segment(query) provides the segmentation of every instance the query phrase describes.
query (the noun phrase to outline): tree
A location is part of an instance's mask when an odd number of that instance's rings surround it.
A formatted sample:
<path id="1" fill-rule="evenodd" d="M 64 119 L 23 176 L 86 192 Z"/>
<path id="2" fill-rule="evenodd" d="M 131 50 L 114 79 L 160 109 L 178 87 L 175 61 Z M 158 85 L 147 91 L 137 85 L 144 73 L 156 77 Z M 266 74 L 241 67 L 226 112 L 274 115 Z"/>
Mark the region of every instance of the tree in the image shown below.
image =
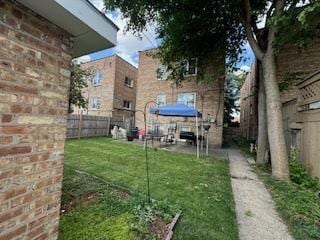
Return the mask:
<path id="1" fill-rule="evenodd" d="M 246 73 L 243 71 L 239 71 L 235 72 L 231 70 L 227 72 L 226 79 L 226 88 L 225 92 L 224 109 L 224 124 L 228 126 L 232 126 L 233 125 L 234 115 L 235 115 L 239 114 L 240 110 L 239 100 L 240 98 L 240 89 L 243 83 L 246 76 Z"/>
<path id="2" fill-rule="evenodd" d="M 83 109 L 86 109 L 88 105 L 88 101 L 82 94 L 83 89 L 87 87 L 88 87 L 87 81 L 92 77 L 92 71 L 89 69 L 82 69 L 80 65 L 78 63 L 72 62 L 71 71 L 71 78 L 69 92 L 69 103 L 68 112 L 71 113 L 73 112 L 73 106 L 76 106 Z"/>
<path id="3" fill-rule="evenodd" d="M 257 59 L 261 62 L 266 99 L 267 120 L 269 143 L 271 152 L 272 174 L 276 177 L 283 180 L 289 180 L 288 157 L 286 149 L 282 116 L 282 106 L 276 74 L 275 56 L 281 45 L 299 39 L 296 43 L 300 45 L 311 39 L 319 20 L 319 4 L 317 0 L 302 1 L 296 0 L 206 0 L 201 1 L 187 0 L 182 1 L 178 0 L 169 1 L 165 0 L 105 0 L 106 6 L 111 9 L 119 8 L 128 21 L 127 29 L 136 32 L 143 30 L 148 22 L 156 22 L 158 35 L 162 39 L 158 56 L 162 62 L 166 64 L 171 73 L 172 79 L 178 79 L 183 80 L 183 61 L 192 57 L 197 57 L 202 70 L 200 76 L 205 79 L 207 60 L 213 57 L 225 57 L 231 65 L 235 63 L 244 43 L 248 41 Z M 301 2 L 308 5 L 301 7 Z M 316 20 L 317 24 L 311 23 Z M 291 29 L 288 34 L 287 28 Z M 259 24 L 264 26 L 258 28 Z M 215 80 L 212 77 L 209 81 Z"/>

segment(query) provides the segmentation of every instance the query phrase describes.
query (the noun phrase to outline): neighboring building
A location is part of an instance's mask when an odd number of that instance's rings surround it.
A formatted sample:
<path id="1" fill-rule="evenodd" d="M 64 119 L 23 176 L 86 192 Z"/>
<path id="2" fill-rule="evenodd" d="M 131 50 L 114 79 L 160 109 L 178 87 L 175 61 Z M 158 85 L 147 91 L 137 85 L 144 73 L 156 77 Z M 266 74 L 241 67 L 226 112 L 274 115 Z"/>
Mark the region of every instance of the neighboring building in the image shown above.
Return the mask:
<path id="1" fill-rule="evenodd" d="M 101 59 L 88 62 L 83 64 L 83 68 L 87 69 L 88 68 L 93 70 L 93 77 L 88 83 L 88 88 L 85 89 L 83 94 L 88 100 L 88 109 L 84 110 L 85 114 L 92 115 L 107 116 L 112 117 L 114 122 L 133 121 L 136 102 L 137 80 L 137 75 L 138 69 L 134 66 L 115 54 L 114 56 L 112 56 Z M 75 109 L 76 114 L 79 110 Z"/>
<path id="2" fill-rule="evenodd" d="M 258 65 L 256 61 L 252 64 L 251 68 L 246 77 L 246 79 L 241 88 L 240 95 L 240 131 L 241 135 L 251 141 L 256 141 L 258 134 L 258 93 L 257 95 L 258 87 L 258 81 L 257 83 L 258 75 Z"/>
<path id="3" fill-rule="evenodd" d="M 277 75 L 281 92 L 281 98 L 283 105 L 283 121 L 288 152 L 292 146 L 301 151 L 301 159 L 305 164 L 311 174 L 320 177 L 320 162 L 318 161 L 320 154 L 319 140 L 311 136 L 315 135 L 320 136 L 320 128 L 310 127 L 312 124 L 307 121 L 319 122 L 318 116 L 318 112 L 320 108 L 319 103 L 320 94 L 319 90 L 320 82 L 319 70 L 320 62 L 320 38 L 315 40 L 311 46 L 303 50 L 298 50 L 292 46 L 288 46 L 281 50 L 276 59 L 277 69 Z M 259 77 L 257 64 L 252 64 L 251 71 L 241 89 L 241 117 L 240 126 L 242 135 L 249 140 L 253 139 L 257 141 L 258 132 L 257 131 L 258 122 L 257 118 L 258 112 L 258 100 L 257 96 Z M 312 109 L 305 111 L 300 107 L 306 104 L 312 103 Z M 305 98 L 311 98 L 312 102 L 304 101 Z M 306 90 L 304 86 L 305 82 L 309 83 Z M 309 129 L 314 129 L 312 135 Z M 306 136 L 308 131 L 309 138 Z"/>
<path id="4" fill-rule="evenodd" d="M 163 105 L 173 103 L 183 103 L 196 108 L 203 113 L 203 120 L 211 125 L 209 133 L 209 142 L 212 147 L 220 148 L 222 143 L 222 139 L 224 104 L 224 74 L 218 77 L 218 70 L 224 69 L 224 59 L 212 61 L 212 65 L 207 71 L 208 76 L 216 79 L 210 84 L 197 84 L 196 80 L 197 72 L 197 67 L 195 59 L 188 61 L 187 67 L 189 78 L 181 84 L 183 86 L 177 87 L 169 81 L 165 67 L 161 65 L 159 60 L 151 55 L 156 49 L 140 52 L 137 86 L 136 124 L 139 129 L 144 128 L 143 114 L 140 112 L 144 110 L 145 104 L 151 101 L 157 102 L 159 105 Z M 173 129 L 178 140 L 180 131 L 187 131 L 196 132 L 194 118 L 183 118 L 163 117 L 150 114 L 147 114 L 147 118 L 148 130 L 160 129 L 163 134 L 168 133 L 168 128 Z M 149 108 L 153 105 L 149 103 Z"/>
<path id="5" fill-rule="evenodd" d="M 0 239 L 4 240 L 19 239 L 31 240 L 36 239 L 48 239 L 53 240 L 58 238 L 61 189 L 63 174 L 64 145 L 66 128 L 66 119 L 68 108 L 68 93 L 70 81 L 70 67 L 71 59 L 98 50 L 113 47 L 116 41 L 117 27 L 86 0 L 78 0 L 76 4 L 69 0 L 61 0 L 57 1 L 49 0 L 0 0 L 0 7 Z"/>

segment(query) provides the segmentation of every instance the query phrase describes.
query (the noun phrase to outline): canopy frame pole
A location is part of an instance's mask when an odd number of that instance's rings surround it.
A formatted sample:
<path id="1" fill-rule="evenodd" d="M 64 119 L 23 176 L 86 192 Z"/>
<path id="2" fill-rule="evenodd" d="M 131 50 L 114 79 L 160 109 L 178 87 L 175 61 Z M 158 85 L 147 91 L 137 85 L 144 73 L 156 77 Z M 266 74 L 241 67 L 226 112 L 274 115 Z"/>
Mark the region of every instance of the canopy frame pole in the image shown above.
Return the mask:
<path id="1" fill-rule="evenodd" d="M 196 137 L 197 151 L 197 159 L 199 159 L 199 136 L 198 121 L 198 114 L 196 114 Z"/>

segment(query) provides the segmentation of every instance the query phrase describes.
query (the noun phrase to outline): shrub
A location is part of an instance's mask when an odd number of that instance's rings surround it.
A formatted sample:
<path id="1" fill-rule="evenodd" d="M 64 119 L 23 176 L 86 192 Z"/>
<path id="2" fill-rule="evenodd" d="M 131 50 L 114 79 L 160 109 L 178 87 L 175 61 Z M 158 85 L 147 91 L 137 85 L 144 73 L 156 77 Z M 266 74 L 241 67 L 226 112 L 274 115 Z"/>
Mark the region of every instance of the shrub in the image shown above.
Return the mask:
<path id="1" fill-rule="evenodd" d="M 319 179 L 315 177 L 311 177 L 306 170 L 300 161 L 298 155 L 298 151 L 294 148 L 292 148 L 290 152 L 289 160 L 290 172 L 290 177 L 291 181 L 303 187 L 309 188 L 315 190 L 319 190 L 320 188 Z"/>

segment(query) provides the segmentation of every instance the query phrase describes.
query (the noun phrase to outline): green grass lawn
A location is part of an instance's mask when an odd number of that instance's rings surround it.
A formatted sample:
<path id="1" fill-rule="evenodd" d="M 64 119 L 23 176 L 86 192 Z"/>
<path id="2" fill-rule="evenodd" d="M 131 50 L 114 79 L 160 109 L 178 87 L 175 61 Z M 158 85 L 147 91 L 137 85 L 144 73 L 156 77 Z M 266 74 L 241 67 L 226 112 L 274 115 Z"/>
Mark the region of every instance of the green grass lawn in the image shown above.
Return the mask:
<path id="1" fill-rule="evenodd" d="M 169 152 L 162 150 L 156 151 L 151 148 L 149 152 L 150 162 L 150 181 L 151 197 L 161 201 L 167 201 L 171 204 L 179 207 L 183 211 L 182 216 L 175 230 L 174 239 L 192 240 L 199 239 L 218 239 L 229 240 L 238 239 L 238 230 L 236 222 L 229 172 L 229 166 L 227 161 L 210 158 L 197 160 L 194 156 Z M 109 182 L 129 189 L 133 192 L 139 192 L 146 193 L 146 179 L 144 153 L 142 146 L 121 143 L 105 138 L 95 138 L 93 139 L 71 140 L 66 142 L 65 153 L 65 164 L 67 168 L 78 169 L 92 174 L 104 179 Z M 128 215 L 123 215 L 121 221 L 125 221 L 129 218 Z M 84 219 L 84 223 L 91 219 Z M 109 206 L 112 207 L 112 201 Z"/>
<path id="2" fill-rule="evenodd" d="M 62 204 L 62 209 L 67 212 L 61 215 L 60 226 L 59 240 L 74 240 L 103 239 L 130 240 L 134 238 L 134 234 L 130 227 L 134 217 L 131 210 L 132 206 L 132 202 L 130 198 L 125 198 L 121 197 L 121 192 L 98 180 L 86 175 L 78 173 L 72 168 L 65 165 L 64 174 Z"/>
<path id="3" fill-rule="evenodd" d="M 264 182 L 266 186 L 270 192 L 280 214 L 287 224 L 293 236 L 296 240 L 316 240 L 320 239 L 320 199 L 316 196 L 316 192 L 298 185 L 294 183 L 290 183 L 277 180 L 270 175 L 270 174 L 258 169 L 259 176 Z"/>

